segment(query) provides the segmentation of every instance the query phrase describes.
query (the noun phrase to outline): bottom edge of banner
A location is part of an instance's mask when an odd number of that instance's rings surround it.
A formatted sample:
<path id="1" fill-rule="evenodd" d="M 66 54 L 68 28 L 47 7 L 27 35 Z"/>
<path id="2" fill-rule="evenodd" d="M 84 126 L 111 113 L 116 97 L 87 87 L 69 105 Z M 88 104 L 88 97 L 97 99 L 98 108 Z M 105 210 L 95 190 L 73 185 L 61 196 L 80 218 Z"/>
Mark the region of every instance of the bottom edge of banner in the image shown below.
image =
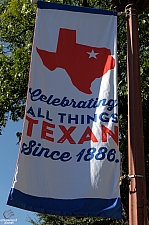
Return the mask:
<path id="1" fill-rule="evenodd" d="M 29 195 L 22 192 L 16 189 L 12 188 L 9 195 L 7 203 L 7 205 L 13 206 L 18 208 L 44 214 L 48 214 L 62 216 L 73 216 L 78 217 L 76 216 L 91 217 L 98 217 L 107 218 L 118 219 L 122 219 L 122 213 L 121 200 L 118 196 L 118 198 L 107 199 L 97 198 L 90 198 L 68 199 L 62 199 L 46 198 Z"/>

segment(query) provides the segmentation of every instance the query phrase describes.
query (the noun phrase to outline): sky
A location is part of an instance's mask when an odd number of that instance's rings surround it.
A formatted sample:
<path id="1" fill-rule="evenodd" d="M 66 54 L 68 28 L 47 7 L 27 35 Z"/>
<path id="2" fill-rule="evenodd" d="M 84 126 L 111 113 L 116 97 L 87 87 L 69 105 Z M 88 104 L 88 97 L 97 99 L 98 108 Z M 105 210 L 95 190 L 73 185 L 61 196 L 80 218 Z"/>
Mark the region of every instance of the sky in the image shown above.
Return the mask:
<path id="1" fill-rule="evenodd" d="M 0 155 L 1 153 L 0 162 L 0 225 L 6 224 L 5 223 L 3 214 L 5 211 L 6 215 L 6 216 L 10 213 L 9 209 L 10 210 L 15 214 L 10 218 L 13 219 L 14 225 L 30 225 L 32 224 L 27 221 L 28 216 L 32 218 L 32 219 L 36 218 L 35 213 L 10 206 L 6 204 L 11 187 L 12 182 L 15 170 L 16 161 L 18 155 L 19 145 L 17 145 L 18 139 L 16 136 L 16 132 L 21 132 L 22 128 L 23 120 L 16 122 L 9 121 L 7 125 L 3 130 L 2 135 L 0 135 Z"/>

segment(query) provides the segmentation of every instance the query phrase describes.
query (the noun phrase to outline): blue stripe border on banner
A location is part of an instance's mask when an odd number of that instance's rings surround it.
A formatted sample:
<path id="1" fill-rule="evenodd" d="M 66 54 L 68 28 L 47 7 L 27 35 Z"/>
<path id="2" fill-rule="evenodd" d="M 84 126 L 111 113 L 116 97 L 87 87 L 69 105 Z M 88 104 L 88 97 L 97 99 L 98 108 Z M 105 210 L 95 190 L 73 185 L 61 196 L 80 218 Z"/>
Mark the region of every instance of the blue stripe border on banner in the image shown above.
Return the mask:
<path id="1" fill-rule="evenodd" d="M 8 200 L 7 204 L 15 207 L 31 211 L 45 214 L 49 214 L 63 216 L 78 216 L 95 217 L 97 216 L 105 218 L 122 219 L 121 199 L 119 198 L 107 199 L 93 198 L 71 199 L 60 199 L 46 198 L 33 196 L 26 194 L 25 194 L 20 191 L 15 189 L 11 189 Z"/>
<path id="2" fill-rule="evenodd" d="M 74 6 L 62 4 L 56 3 L 47 2 L 41 1 L 39 1 L 37 2 L 38 8 L 43 9 L 53 9 L 69 11 L 79 12 L 95 14 L 99 14 L 110 15 L 117 16 L 117 12 L 116 11 L 106 10 L 95 8 L 86 7 Z"/>

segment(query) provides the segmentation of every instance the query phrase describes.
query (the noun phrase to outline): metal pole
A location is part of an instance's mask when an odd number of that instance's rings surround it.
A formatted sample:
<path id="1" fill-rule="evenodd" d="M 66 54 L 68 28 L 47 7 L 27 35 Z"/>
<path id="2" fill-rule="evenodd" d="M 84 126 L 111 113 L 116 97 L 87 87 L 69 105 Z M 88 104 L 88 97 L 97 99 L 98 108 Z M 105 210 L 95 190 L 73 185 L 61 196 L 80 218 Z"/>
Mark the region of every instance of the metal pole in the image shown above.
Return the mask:
<path id="1" fill-rule="evenodd" d="M 127 28 L 127 65 L 128 87 L 128 168 L 130 177 L 129 192 L 129 225 L 147 225 L 147 215 L 146 194 L 145 168 L 144 151 L 143 128 L 142 109 L 141 99 L 140 76 L 139 50 L 138 25 L 137 11 L 135 5 L 135 4 L 130 4 L 126 6 L 126 12 L 128 13 Z"/>

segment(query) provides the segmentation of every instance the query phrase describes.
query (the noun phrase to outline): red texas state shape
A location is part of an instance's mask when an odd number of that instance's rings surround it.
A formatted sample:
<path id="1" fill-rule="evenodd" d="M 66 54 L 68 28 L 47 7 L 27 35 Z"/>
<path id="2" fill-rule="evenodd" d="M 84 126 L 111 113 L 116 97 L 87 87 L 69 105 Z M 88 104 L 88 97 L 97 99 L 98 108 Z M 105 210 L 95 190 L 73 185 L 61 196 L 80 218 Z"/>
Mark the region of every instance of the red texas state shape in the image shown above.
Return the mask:
<path id="1" fill-rule="evenodd" d="M 71 80 L 73 84 L 78 90 L 87 94 L 91 94 L 92 93 L 90 89 L 92 82 L 97 78 L 99 78 L 108 72 L 108 70 L 114 69 L 115 65 L 115 59 L 111 55 L 110 49 L 104 48 L 98 48 L 84 45 L 76 43 L 76 30 L 72 30 L 61 28 L 60 29 L 58 41 L 57 48 L 56 52 L 50 52 L 36 48 L 39 55 L 45 67 L 52 71 L 57 68 L 61 68 L 65 69 Z"/>

